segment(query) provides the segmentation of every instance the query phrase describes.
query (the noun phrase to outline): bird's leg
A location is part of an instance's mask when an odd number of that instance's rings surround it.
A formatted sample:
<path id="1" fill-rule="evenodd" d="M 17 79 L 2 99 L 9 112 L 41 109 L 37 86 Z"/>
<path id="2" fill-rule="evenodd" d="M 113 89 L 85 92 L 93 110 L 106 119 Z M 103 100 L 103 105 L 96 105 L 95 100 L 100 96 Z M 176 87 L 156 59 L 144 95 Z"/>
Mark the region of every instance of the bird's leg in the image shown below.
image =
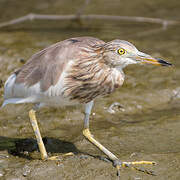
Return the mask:
<path id="1" fill-rule="evenodd" d="M 116 167 L 117 171 L 117 175 L 120 176 L 120 168 L 122 167 L 131 167 L 131 170 L 132 169 L 136 170 L 149 174 L 154 175 L 153 172 L 149 171 L 134 167 L 132 167 L 131 166 L 131 165 L 142 164 L 155 164 L 155 162 L 148 161 L 144 161 L 126 162 L 121 162 L 117 157 L 101 144 L 96 140 L 94 139 L 92 134 L 91 133 L 89 129 L 89 118 L 91 111 L 91 110 L 93 106 L 93 101 L 92 101 L 88 103 L 87 103 L 85 107 L 85 114 L 84 125 L 83 134 L 88 140 L 89 141 L 99 149 L 106 155 L 108 156 L 111 161 L 112 161 L 114 166 Z"/>
<path id="2" fill-rule="evenodd" d="M 35 112 L 35 110 L 31 109 L 29 112 L 30 121 L 33 128 L 33 130 L 35 134 L 37 141 L 38 145 L 41 155 L 41 157 L 43 160 L 48 158 L 47 152 L 44 145 L 40 132 L 37 122 Z"/>
<path id="3" fill-rule="evenodd" d="M 90 102 L 85 105 L 85 114 L 84 125 L 83 134 L 88 140 L 89 141 L 99 149 L 105 154 L 114 162 L 116 162 L 115 166 L 118 170 L 119 171 L 121 164 L 121 163 L 117 157 L 102 145 L 96 140 L 93 137 L 89 129 L 89 116 L 90 116 L 93 105 L 93 101 Z M 119 163 L 117 163 L 118 160 Z"/>
<path id="4" fill-rule="evenodd" d="M 33 109 L 32 108 L 29 112 L 30 121 L 33 128 L 33 130 L 35 134 L 37 141 L 38 146 L 41 154 L 41 159 L 44 160 L 58 160 L 60 159 L 59 156 L 55 156 L 49 157 L 48 156 L 47 152 L 42 139 L 40 131 L 38 125 L 36 118 L 35 112 L 37 112 Z M 63 154 L 62 157 L 73 155 L 75 155 L 71 152 L 69 153 Z"/>

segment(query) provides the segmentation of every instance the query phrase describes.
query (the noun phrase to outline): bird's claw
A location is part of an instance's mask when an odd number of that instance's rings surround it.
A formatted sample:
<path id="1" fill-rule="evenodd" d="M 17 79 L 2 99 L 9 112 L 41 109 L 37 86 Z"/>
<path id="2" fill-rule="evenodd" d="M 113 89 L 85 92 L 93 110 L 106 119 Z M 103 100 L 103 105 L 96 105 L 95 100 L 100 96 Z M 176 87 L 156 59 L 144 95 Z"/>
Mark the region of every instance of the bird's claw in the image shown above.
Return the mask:
<path id="1" fill-rule="evenodd" d="M 129 163 L 123 162 L 118 159 L 117 159 L 113 161 L 113 166 L 115 167 L 119 166 L 117 167 L 129 167 L 131 165 Z"/>
<path id="2" fill-rule="evenodd" d="M 50 160 L 57 161 L 61 160 L 61 157 L 59 156 L 50 156 L 52 157 L 48 157 L 47 160 Z"/>
<path id="3" fill-rule="evenodd" d="M 70 153 L 66 153 L 59 156 L 52 156 L 47 158 L 47 160 L 53 160 L 58 161 L 62 159 L 64 157 L 73 156 L 76 154 L 72 152 L 68 152 Z"/>
<path id="4" fill-rule="evenodd" d="M 115 167 L 120 166 L 121 168 L 122 162 L 118 159 L 117 159 L 113 161 L 113 166 Z"/>
<path id="5" fill-rule="evenodd" d="M 116 167 L 117 171 L 117 176 L 120 177 L 120 168 L 123 167 L 130 167 L 131 169 L 146 173 L 147 174 L 155 176 L 156 174 L 153 173 L 155 172 L 148 170 L 144 169 L 131 166 L 133 165 L 146 164 L 155 165 L 157 164 L 153 161 L 143 161 L 127 162 L 123 162 L 118 159 L 117 159 L 113 161 L 113 166 Z"/>
<path id="6" fill-rule="evenodd" d="M 116 167 L 117 171 L 117 175 L 120 179 L 120 169 L 122 166 L 122 162 L 118 159 L 117 159 L 113 161 L 113 166 Z"/>

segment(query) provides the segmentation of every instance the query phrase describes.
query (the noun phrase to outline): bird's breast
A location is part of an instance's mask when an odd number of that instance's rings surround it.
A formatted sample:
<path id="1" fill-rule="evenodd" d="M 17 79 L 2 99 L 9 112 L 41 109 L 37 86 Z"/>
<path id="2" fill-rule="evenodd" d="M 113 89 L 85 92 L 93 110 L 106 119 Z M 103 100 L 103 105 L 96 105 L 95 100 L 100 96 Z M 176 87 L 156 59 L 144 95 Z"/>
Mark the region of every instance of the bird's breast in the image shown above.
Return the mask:
<path id="1" fill-rule="evenodd" d="M 103 96 L 109 94 L 111 94 L 114 90 L 122 85 L 124 80 L 124 75 L 119 71 L 113 68 L 114 69 L 101 65 L 102 64 L 93 63 L 93 65 L 91 66 L 85 67 L 81 69 L 75 70 L 75 67 L 72 67 L 73 71 L 69 72 L 68 75 L 65 80 L 65 86 L 63 94 L 64 96 L 69 98 L 72 100 L 77 100 L 82 103 L 86 103 L 91 101 L 97 97 L 99 96 Z"/>

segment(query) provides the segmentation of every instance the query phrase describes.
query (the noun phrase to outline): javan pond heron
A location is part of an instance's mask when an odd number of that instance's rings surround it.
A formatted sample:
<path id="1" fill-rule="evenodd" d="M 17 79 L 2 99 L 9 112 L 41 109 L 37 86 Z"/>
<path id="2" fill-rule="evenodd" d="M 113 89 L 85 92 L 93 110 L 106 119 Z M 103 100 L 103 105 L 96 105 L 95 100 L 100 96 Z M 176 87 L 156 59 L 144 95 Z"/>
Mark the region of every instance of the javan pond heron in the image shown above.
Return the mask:
<path id="1" fill-rule="evenodd" d="M 99 39 L 91 37 L 78 37 L 76 38 L 71 38 L 54 44 L 35 54 L 19 69 L 10 76 L 5 83 L 4 100 L 3 106 L 8 104 L 31 103 L 35 103 L 38 108 L 45 106 L 65 106 L 79 104 L 84 104 L 85 108 L 85 113 L 83 134 L 89 141 L 103 152 L 112 162 L 114 167 L 116 167 L 119 175 L 120 167 L 128 167 L 135 164 L 152 164 L 155 162 L 147 161 L 125 162 L 120 161 L 117 157 L 97 141 L 94 138 L 90 132 L 89 127 L 89 119 L 94 100 L 98 97 L 112 93 L 117 88 L 123 84 L 125 76 L 123 72 L 123 68 L 130 64 L 149 64 L 167 66 L 171 66 L 171 64 L 161 59 L 154 58 L 149 55 L 139 51 L 134 45 L 127 41 L 117 39 L 106 43 Z M 36 137 L 42 159 L 52 159 L 56 160 L 56 157 L 48 157 L 38 126 L 35 114 L 35 108 L 29 111 L 30 121 Z"/>

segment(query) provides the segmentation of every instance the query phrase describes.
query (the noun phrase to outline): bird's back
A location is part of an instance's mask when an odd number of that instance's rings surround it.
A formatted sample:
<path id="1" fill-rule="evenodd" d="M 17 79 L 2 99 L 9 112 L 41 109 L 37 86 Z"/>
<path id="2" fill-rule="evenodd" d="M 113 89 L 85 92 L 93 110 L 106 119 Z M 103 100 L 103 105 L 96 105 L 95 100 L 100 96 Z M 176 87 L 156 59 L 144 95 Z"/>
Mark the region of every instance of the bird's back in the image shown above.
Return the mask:
<path id="1" fill-rule="evenodd" d="M 62 41 L 52 45 L 41 51 L 35 54 L 28 60 L 26 64 L 12 74 L 7 80 L 5 84 L 4 98 L 5 100 L 3 104 L 4 105 L 11 103 L 23 103 L 30 102 L 35 103 L 41 101 L 44 96 L 50 96 L 52 101 L 52 96 L 56 96 L 60 95 L 63 87 L 63 78 L 71 63 L 75 61 L 82 60 L 82 56 L 84 57 L 92 53 L 89 49 L 98 45 L 104 44 L 104 42 L 98 39 L 91 37 L 76 37 L 78 38 L 73 38 Z"/>

